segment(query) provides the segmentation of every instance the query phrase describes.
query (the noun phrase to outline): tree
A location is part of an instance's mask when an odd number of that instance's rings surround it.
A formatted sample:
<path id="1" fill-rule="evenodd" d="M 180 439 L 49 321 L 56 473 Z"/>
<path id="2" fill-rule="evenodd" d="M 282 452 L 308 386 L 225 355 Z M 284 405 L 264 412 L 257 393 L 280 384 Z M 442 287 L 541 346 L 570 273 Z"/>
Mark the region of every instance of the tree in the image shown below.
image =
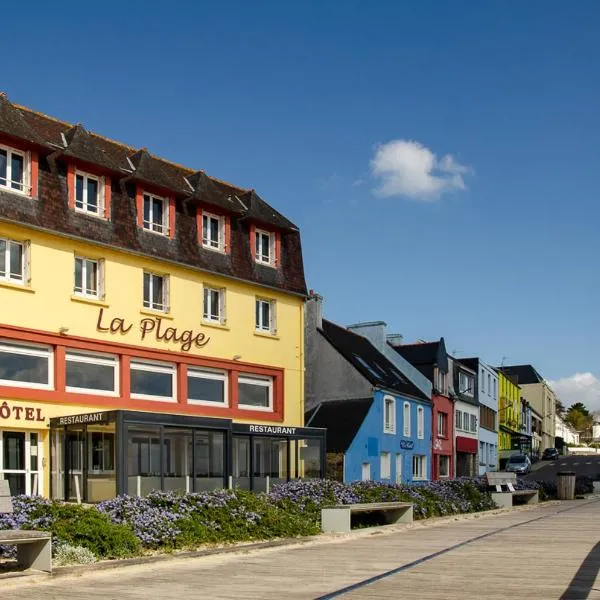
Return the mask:
<path id="1" fill-rule="evenodd" d="M 555 410 L 556 414 L 562 418 L 566 410 L 565 406 L 559 398 L 556 398 L 555 405 Z"/>
<path id="2" fill-rule="evenodd" d="M 565 417 L 565 422 L 571 425 L 577 432 L 585 432 L 592 428 L 593 422 L 593 417 L 583 403 L 577 402 L 567 409 Z"/>

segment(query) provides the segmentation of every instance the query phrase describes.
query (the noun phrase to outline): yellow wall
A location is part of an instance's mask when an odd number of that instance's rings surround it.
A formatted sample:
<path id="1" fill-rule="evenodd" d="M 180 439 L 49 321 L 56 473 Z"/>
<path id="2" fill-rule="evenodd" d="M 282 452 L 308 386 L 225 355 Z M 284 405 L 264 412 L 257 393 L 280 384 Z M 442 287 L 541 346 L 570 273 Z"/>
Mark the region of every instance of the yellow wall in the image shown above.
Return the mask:
<path id="1" fill-rule="evenodd" d="M 164 326 L 183 330 L 190 329 L 210 336 L 210 341 L 202 348 L 192 347 L 188 354 L 230 360 L 237 356 L 239 361 L 285 369 L 284 384 L 284 424 L 303 425 L 303 298 L 259 286 L 118 251 L 6 224 L 0 224 L 0 236 L 18 240 L 31 240 L 30 287 L 25 290 L 19 285 L 0 284 L 1 323 L 56 333 L 62 328 L 68 328 L 65 338 L 77 336 L 104 341 L 118 342 L 162 350 L 180 351 L 180 344 L 156 340 L 151 334 L 142 341 L 139 320 L 147 316 L 143 310 L 143 269 L 162 274 L 170 274 L 170 310 L 168 314 L 150 313 L 165 317 Z M 103 302 L 73 300 L 74 254 L 86 257 L 105 260 L 105 298 Z M 209 326 L 202 322 L 202 283 L 226 289 L 226 326 Z M 255 332 L 255 296 L 276 300 L 277 336 L 261 335 Z M 97 320 L 100 307 L 104 309 L 105 323 L 114 317 L 122 317 L 135 326 L 126 335 L 97 332 Z"/>
<path id="2" fill-rule="evenodd" d="M 520 433 L 521 418 L 520 401 L 520 387 L 516 385 L 501 372 L 498 372 L 499 406 L 499 424 L 504 426 L 516 433 Z M 499 450 L 511 450 L 511 435 L 507 432 L 499 430 Z"/>

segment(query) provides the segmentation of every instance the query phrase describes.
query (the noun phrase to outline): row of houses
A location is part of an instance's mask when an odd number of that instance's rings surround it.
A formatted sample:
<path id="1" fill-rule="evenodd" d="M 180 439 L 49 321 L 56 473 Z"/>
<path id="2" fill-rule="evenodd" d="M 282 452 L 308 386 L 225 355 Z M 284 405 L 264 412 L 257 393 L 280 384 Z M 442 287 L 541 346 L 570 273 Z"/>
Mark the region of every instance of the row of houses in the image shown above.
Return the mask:
<path id="1" fill-rule="evenodd" d="M 477 475 L 502 468 L 510 454 L 523 453 L 536 460 L 544 449 L 554 446 L 556 395 L 532 365 L 490 366 L 477 357 L 457 358 L 448 353 L 444 338 L 431 342 L 404 343 L 402 335 L 387 333 L 385 322 L 371 322 L 342 327 L 323 318 L 322 297 L 313 293 L 309 297 L 306 307 L 305 343 L 306 349 L 306 425 L 327 428 L 327 475 L 344 481 L 371 480 L 403 482 Z"/>
<path id="2" fill-rule="evenodd" d="M 167 160 L 17 104 L 0 95 L 0 478 L 8 480 L 12 494 L 39 494 L 59 499 L 96 502 L 122 494 L 144 494 L 154 489 L 190 492 L 234 486 L 262 491 L 277 482 L 332 474 L 341 478 L 409 481 L 472 474 L 497 467 L 508 453 L 525 448 L 532 453 L 553 444 L 554 404 L 551 391 L 531 366 L 491 368 L 478 359 L 457 359 L 447 353 L 443 338 L 430 344 L 406 345 L 399 336 L 388 336 L 382 323 L 340 327 L 321 318 L 321 300 L 307 291 L 299 228 L 251 189 L 243 188 Z"/>

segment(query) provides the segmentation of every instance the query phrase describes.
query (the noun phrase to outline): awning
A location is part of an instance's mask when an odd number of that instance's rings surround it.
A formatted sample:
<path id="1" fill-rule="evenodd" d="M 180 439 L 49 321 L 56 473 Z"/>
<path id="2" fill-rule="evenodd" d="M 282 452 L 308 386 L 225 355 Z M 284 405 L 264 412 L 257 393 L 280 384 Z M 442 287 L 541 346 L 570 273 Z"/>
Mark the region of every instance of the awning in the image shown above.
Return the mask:
<path id="1" fill-rule="evenodd" d="M 461 436 L 456 436 L 456 448 L 457 452 L 467 453 L 472 454 L 476 454 L 478 446 L 478 440 L 473 438 L 469 438 Z"/>

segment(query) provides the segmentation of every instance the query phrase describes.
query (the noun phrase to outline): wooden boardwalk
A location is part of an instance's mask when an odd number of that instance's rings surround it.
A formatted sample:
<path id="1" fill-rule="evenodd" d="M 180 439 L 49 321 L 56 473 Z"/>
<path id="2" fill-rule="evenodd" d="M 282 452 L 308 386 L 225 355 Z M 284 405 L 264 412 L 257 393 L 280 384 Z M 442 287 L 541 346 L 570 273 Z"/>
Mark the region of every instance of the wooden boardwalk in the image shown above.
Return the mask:
<path id="1" fill-rule="evenodd" d="M 507 599 L 600 599 L 600 500 L 555 503 L 474 518 L 422 523 L 354 533 L 346 536 L 328 536 L 300 545 L 190 559 L 175 559 L 163 562 L 87 573 L 78 576 L 0 580 L 0 599 L 7 600 L 27 598 L 145 599 L 303 599 L 330 598 L 359 599 Z"/>

